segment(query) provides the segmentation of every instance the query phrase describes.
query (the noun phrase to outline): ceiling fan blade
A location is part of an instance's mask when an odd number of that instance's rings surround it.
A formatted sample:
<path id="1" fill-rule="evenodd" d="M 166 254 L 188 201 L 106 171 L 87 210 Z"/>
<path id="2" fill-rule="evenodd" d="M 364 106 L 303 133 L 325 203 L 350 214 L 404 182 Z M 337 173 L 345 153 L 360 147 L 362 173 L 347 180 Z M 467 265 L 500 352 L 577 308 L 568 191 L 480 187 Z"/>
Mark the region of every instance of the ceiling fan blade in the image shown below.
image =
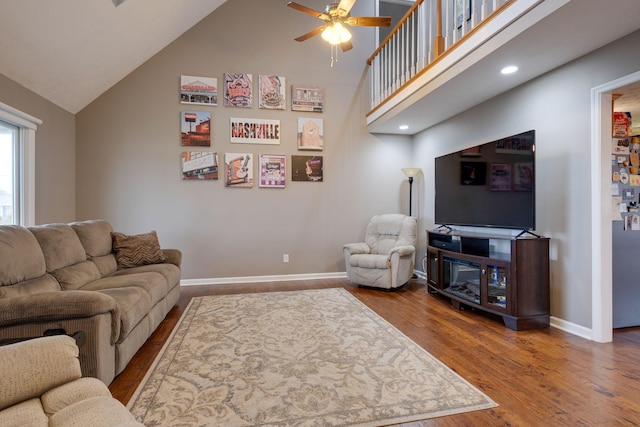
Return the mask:
<path id="1" fill-rule="evenodd" d="M 320 19 L 325 20 L 330 20 L 331 18 L 330 16 L 326 14 L 312 9 L 294 2 L 290 2 L 286 5 L 289 7 L 304 13 L 306 13 Z"/>
<path id="2" fill-rule="evenodd" d="M 351 41 L 346 41 L 348 42 L 341 43 L 341 48 L 343 52 L 347 52 L 347 51 L 352 49 L 353 47 Z"/>
<path id="3" fill-rule="evenodd" d="M 324 29 L 325 27 L 326 26 L 322 25 L 305 34 L 295 38 L 295 40 L 301 42 L 306 40 L 316 35 L 321 33 Z"/>
<path id="4" fill-rule="evenodd" d="M 386 27 L 390 26 L 392 18 L 390 17 L 349 17 L 345 22 L 352 26 L 369 26 Z"/>
<path id="5" fill-rule="evenodd" d="M 341 0 L 337 8 L 338 10 L 342 10 L 346 13 L 344 14 L 349 13 L 349 12 L 353 6 L 356 0 Z"/>

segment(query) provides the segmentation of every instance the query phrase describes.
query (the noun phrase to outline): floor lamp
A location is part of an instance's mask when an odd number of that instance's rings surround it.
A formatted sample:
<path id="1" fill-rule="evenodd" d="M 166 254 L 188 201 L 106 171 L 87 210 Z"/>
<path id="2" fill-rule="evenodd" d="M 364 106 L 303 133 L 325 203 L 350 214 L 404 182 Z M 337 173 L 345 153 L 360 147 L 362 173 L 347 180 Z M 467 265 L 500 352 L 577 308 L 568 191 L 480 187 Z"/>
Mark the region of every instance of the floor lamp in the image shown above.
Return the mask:
<path id="1" fill-rule="evenodd" d="M 421 169 L 419 168 L 402 168 L 401 171 L 408 177 L 410 189 L 409 190 L 409 216 L 412 216 L 412 185 L 414 177 L 418 175 L 421 171 Z"/>

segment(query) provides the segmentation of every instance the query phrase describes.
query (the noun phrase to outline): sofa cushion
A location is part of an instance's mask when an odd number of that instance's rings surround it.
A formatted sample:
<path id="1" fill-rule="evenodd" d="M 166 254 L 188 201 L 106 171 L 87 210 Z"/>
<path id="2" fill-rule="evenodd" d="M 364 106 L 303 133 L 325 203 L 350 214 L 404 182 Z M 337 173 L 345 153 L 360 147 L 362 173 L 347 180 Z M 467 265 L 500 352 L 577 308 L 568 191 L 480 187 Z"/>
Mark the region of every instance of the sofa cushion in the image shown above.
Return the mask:
<path id="1" fill-rule="evenodd" d="M 23 427 L 27 426 L 32 427 L 47 427 L 49 424 L 49 420 L 43 410 L 40 399 L 36 398 L 33 398 L 19 403 L 0 412 L 0 426 L 5 427 Z"/>
<path id="2" fill-rule="evenodd" d="M 95 378 L 89 377 L 84 377 L 52 389 L 43 394 L 41 398 L 43 408 L 45 413 L 50 416 L 73 404 L 97 396 L 102 396 L 111 397 L 111 394 L 107 386 L 101 381 Z"/>
<path id="3" fill-rule="evenodd" d="M 118 267 L 115 256 L 112 252 L 111 254 L 100 256 L 94 256 L 91 261 L 96 265 L 102 277 L 106 276 L 116 271 Z"/>
<path id="4" fill-rule="evenodd" d="M 132 287 L 136 287 L 145 291 L 149 295 L 152 306 L 154 305 L 163 298 L 164 298 L 170 289 L 165 279 L 161 274 L 154 272 L 141 272 L 141 273 L 110 276 L 90 282 L 80 289 L 84 291 L 102 291 L 110 289 L 114 289 Z"/>
<path id="5" fill-rule="evenodd" d="M 66 224 L 49 224 L 47 225 L 29 227 L 29 229 L 34 235 L 38 241 L 43 252 L 48 273 L 86 260 L 86 253 L 77 235 L 71 227 Z"/>
<path id="6" fill-rule="evenodd" d="M 110 275 L 111 277 L 124 276 L 131 274 L 154 272 L 163 276 L 167 285 L 165 292 L 167 292 L 175 285 L 179 283 L 181 270 L 175 264 L 162 263 L 160 264 L 153 264 L 116 271 Z"/>
<path id="7" fill-rule="evenodd" d="M 128 268 L 149 264 L 164 263 L 167 259 L 160 247 L 156 232 L 154 230 L 149 233 L 129 236 L 118 232 L 112 232 L 113 244 L 113 249 L 116 255 L 116 259 L 119 269 Z"/>
<path id="8" fill-rule="evenodd" d="M 9 286 L 0 286 L 0 298 L 9 298 L 58 291 L 62 290 L 57 280 L 49 274 L 46 274 L 42 276 L 34 279 L 28 280 Z"/>
<path id="9" fill-rule="evenodd" d="M 46 271 L 45 259 L 39 244 L 35 237 L 28 229 L 18 226 L 0 226 L 0 286 L 11 285 L 27 280 L 37 278 L 44 275 Z"/>
<path id="10" fill-rule="evenodd" d="M 121 326 L 118 343 L 123 341 L 127 338 L 129 334 L 150 311 L 154 304 L 151 303 L 151 298 L 147 292 L 141 288 L 132 286 L 101 290 L 100 292 L 111 296 L 119 306 L 121 315 Z"/>
<path id="11" fill-rule="evenodd" d="M 74 339 L 63 335 L 59 335 L 20 342 L 9 346 L 0 347 L 0 364 L 2 375 L 2 387 L 0 387 L 0 410 L 34 397 L 40 397 L 43 393 L 52 388 L 81 377 L 81 371 L 78 358 L 79 350 Z"/>
<path id="12" fill-rule="evenodd" d="M 113 231 L 111 226 L 107 221 L 101 220 L 91 220 L 87 221 L 82 221 L 71 223 L 70 225 L 77 235 L 81 243 L 84 248 L 89 259 L 110 254 L 112 251 L 112 239 L 111 232 Z"/>
<path id="13" fill-rule="evenodd" d="M 100 272 L 95 264 L 91 261 L 84 261 L 76 264 L 65 267 L 52 272 L 51 273 L 58 281 L 63 290 L 75 290 L 79 289 L 86 284 L 101 278 Z"/>

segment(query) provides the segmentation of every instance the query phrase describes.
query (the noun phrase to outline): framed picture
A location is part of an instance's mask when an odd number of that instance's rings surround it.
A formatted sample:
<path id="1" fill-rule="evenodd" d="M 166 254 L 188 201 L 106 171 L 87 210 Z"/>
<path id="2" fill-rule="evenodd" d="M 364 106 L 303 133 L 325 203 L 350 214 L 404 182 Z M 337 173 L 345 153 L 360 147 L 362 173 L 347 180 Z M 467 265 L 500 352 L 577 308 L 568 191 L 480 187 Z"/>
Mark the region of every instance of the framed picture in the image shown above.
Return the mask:
<path id="1" fill-rule="evenodd" d="M 181 76 L 180 97 L 181 104 L 191 104 L 217 106 L 217 78 L 206 77 L 186 76 Z"/>
<path id="2" fill-rule="evenodd" d="M 315 150 L 322 151 L 324 147 L 323 132 L 323 119 L 313 118 L 298 118 L 297 144 L 299 150 Z"/>
<path id="3" fill-rule="evenodd" d="M 187 151 L 181 153 L 181 164 L 182 180 L 218 180 L 218 164 L 217 153 L 211 152 Z"/>
<path id="4" fill-rule="evenodd" d="M 286 155 L 275 155 L 261 154 L 259 158 L 259 187 L 266 188 L 285 188 L 286 182 Z"/>
<path id="5" fill-rule="evenodd" d="M 291 107 L 292 111 L 297 111 L 316 112 L 323 113 L 323 91 L 322 87 L 302 85 L 291 85 L 291 91 L 292 103 Z"/>
<path id="6" fill-rule="evenodd" d="M 486 185 L 486 162 L 473 162 L 461 161 L 461 185 Z"/>
<path id="7" fill-rule="evenodd" d="M 285 78 L 278 76 L 259 75 L 259 108 L 263 109 L 282 110 L 286 110 L 285 89 Z"/>
<path id="8" fill-rule="evenodd" d="M 224 158 L 224 162 L 225 186 L 230 187 L 240 187 L 249 188 L 253 186 L 253 162 L 252 155 L 247 153 L 225 153 Z"/>
<path id="9" fill-rule="evenodd" d="M 302 156 L 292 155 L 292 181 L 300 181 L 323 182 L 323 156 Z"/>
<path id="10" fill-rule="evenodd" d="M 252 108 L 252 74 L 240 73 L 225 73 L 224 82 L 224 107 L 231 107 Z"/>
<path id="11" fill-rule="evenodd" d="M 230 142 L 233 143 L 259 144 L 266 145 L 276 145 L 280 144 L 280 120 L 237 118 L 230 118 L 230 119 Z"/>
<path id="12" fill-rule="evenodd" d="M 211 122 L 211 112 L 191 111 L 181 111 L 181 146 L 204 146 L 209 147 L 211 144 L 211 130 L 210 126 Z"/>
<path id="13" fill-rule="evenodd" d="M 511 164 L 491 164 L 491 176 L 490 187 L 491 191 L 511 191 Z"/>

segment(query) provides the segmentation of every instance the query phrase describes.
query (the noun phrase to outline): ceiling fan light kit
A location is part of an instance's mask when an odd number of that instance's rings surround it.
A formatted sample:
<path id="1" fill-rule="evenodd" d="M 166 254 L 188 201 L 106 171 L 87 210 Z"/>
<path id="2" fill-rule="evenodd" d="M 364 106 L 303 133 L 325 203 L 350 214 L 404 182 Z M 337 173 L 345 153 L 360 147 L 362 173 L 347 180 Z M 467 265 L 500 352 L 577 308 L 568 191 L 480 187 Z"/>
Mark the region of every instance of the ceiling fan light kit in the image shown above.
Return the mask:
<path id="1" fill-rule="evenodd" d="M 335 22 L 331 25 L 329 25 L 323 30 L 321 35 L 323 39 L 333 45 L 341 44 L 351 40 L 352 36 L 342 23 L 338 22 Z"/>
<path id="2" fill-rule="evenodd" d="M 301 42 L 321 33 L 321 37 L 333 46 L 339 45 L 344 53 L 352 48 L 351 40 L 352 36 L 346 26 L 367 26 L 388 27 L 391 23 L 391 17 L 350 17 L 350 11 L 356 0 L 342 0 L 338 3 L 332 3 L 327 5 L 322 12 L 320 12 L 294 2 L 289 2 L 287 6 L 304 13 L 308 14 L 324 21 L 324 24 L 306 33 L 294 39 Z"/>

